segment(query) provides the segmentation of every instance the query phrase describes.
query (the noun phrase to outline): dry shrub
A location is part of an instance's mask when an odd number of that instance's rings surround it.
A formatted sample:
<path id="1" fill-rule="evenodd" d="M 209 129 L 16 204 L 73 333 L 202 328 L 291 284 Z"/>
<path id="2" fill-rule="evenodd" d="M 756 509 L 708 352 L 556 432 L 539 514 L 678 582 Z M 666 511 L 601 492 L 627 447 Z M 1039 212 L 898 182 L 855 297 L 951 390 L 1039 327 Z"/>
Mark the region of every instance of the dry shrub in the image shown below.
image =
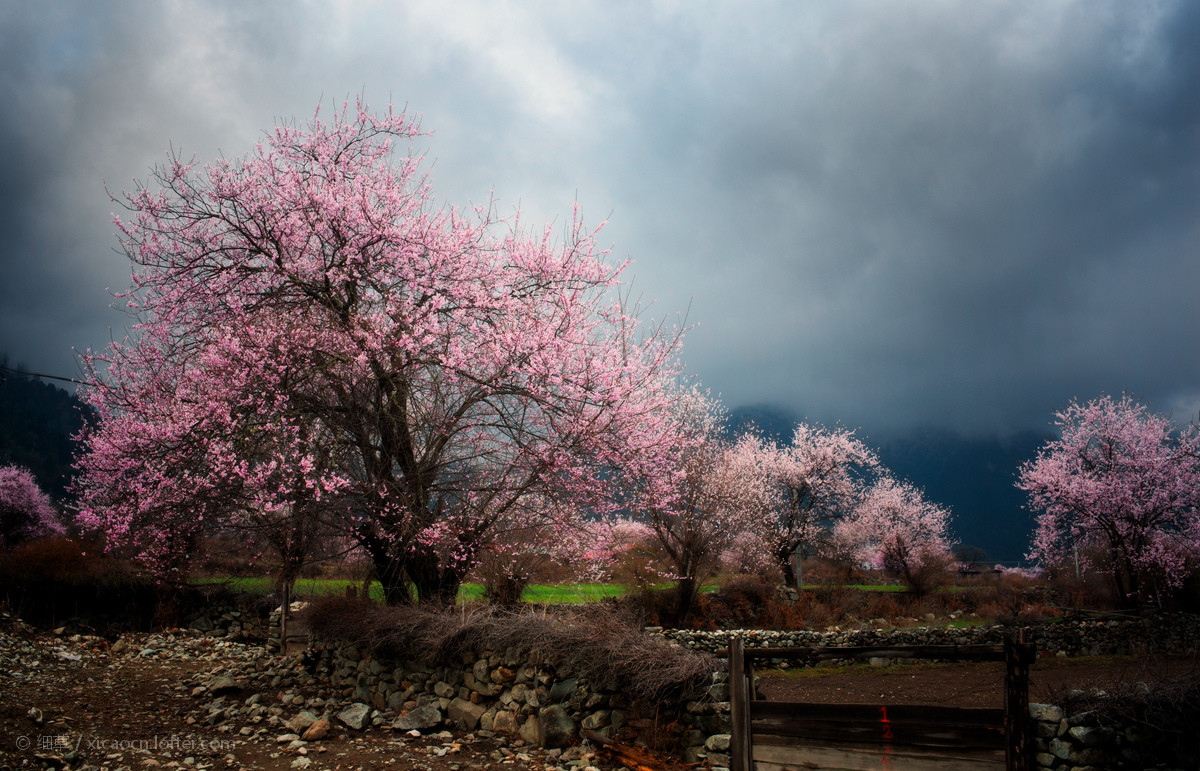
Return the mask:
<path id="1" fill-rule="evenodd" d="M 765 577 L 756 575 L 741 575 L 729 579 L 716 590 L 701 596 L 695 612 L 694 625 L 710 628 L 739 628 L 794 629 L 803 626 L 803 620 L 795 604 L 783 598 L 777 583 Z"/>
<path id="2" fill-rule="evenodd" d="M 381 654 L 421 660 L 433 653 L 435 665 L 455 662 L 463 654 L 514 649 L 550 665 L 582 676 L 594 683 L 609 683 L 632 699 L 648 702 L 672 701 L 697 692 L 709 679 L 717 664 L 713 657 L 685 649 L 646 633 L 613 603 L 597 603 L 553 612 L 515 611 L 482 604 L 466 608 L 433 610 L 420 607 L 388 607 L 325 597 L 310 604 L 306 617 L 311 629 L 322 638 L 357 643 Z"/>
<path id="3" fill-rule="evenodd" d="M 1067 715 L 1085 715 L 1089 723 L 1121 732 L 1131 729 L 1141 738 L 1136 747 L 1141 756 L 1130 760 L 1129 768 L 1173 767 L 1200 768 L 1200 745 L 1195 740 L 1195 726 L 1200 720 L 1200 670 L 1195 669 L 1183 674 L 1149 674 L 1154 663 L 1142 662 L 1138 670 L 1125 672 L 1114 682 L 1109 681 L 1081 684 L 1068 691 L 1050 691 L 1048 701 L 1062 706 Z"/>
<path id="4" fill-rule="evenodd" d="M 90 626 L 118 629 L 131 628 L 147 629 L 155 623 L 164 593 L 163 589 L 141 574 L 128 562 L 106 553 L 101 544 L 62 536 L 57 536 L 28 542 L 0 555 L 0 601 L 7 603 L 14 613 L 34 624 L 59 625 L 72 620 Z"/>

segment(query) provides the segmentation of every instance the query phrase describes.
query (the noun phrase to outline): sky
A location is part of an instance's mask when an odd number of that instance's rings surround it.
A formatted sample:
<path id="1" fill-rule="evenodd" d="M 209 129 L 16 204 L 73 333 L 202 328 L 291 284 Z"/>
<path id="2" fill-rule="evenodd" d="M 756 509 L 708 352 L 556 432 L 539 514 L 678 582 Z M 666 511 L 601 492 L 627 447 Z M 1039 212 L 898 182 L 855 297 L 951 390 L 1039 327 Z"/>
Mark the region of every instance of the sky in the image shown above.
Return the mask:
<path id="1" fill-rule="evenodd" d="M 459 208 L 488 202 L 530 224 L 569 222 L 576 201 L 615 260 L 634 260 L 626 274 L 652 317 L 691 324 L 682 350 L 687 369 L 731 407 L 773 403 L 808 419 L 881 433 L 922 427 L 979 435 L 1046 428 L 1070 399 L 1125 392 L 1183 422 L 1200 416 L 1200 51 L 1200 3 L 1138 1 L 683 2 L 483 2 L 55 1 L 0 0 L 0 354 L 32 371 L 75 377 L 78 351 L 124 337 L 130 319 L 114 309 L 111 293 L 129 286 L 129 262 L 118 249 L 109 194 L 131 188 L 173 149 L 202 161 L 244 155 L 270 126 L 362 96 L 374 109 L 406 108 L 430 134 L 418 140 L 438 199 Z"/>

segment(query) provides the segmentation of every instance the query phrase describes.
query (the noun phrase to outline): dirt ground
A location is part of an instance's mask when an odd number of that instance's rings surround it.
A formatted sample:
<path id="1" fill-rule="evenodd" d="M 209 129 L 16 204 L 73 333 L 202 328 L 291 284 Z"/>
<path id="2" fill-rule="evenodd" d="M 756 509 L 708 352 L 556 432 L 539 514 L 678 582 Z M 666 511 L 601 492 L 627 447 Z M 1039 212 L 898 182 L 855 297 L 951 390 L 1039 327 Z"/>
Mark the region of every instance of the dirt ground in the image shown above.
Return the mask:
<path id="1" fill-rule="evenodd" d="M 280 741 L 287 729 L 229 721 L 217 726 L 207 724 L 205 703 L 193 694 L 197 678 L 246 660 L 245 646 L 191 637 L 149 655 L 140 646 L 154 643 L 145 635 L 127 635 L 119 653 L 103 638 L 34 631 L 17 623 L 17 630 L 0 628 L 0 771 L 45 768 L 120 771 L 124 769 L 260 769 L 264 771 L 380 769 L 446 771 L 492 768 L 523 770 L 601 771 L 622 767 L 604 749 L 584 745 L 562 750 L 542 750 L 510 737 L 447 731 L 415 736 L 379 725 L 360 732 L 335 723 L 324 740 L 306 742 Z M 235 696 L 241 702 L 258 694 L 265 704 L 278 699 L 279 694 L 248 688 Z M 682 765 L 662 756 L 664 770 L 682 769 Z"/>
<path id="2" fill-rule="evenodd" d="M 874 667 L 864 664 L 847 667 L 828 667 L 759 673 L 758 688 L 765 697 L 773 701 L 870 704 L 893 703 L 982 708 L 1003 706 L 1003 664 L 999 662 L 981 663 L 901 663 L 886 667 Z M 1200 671 L 1200 662 L 1193 658 L 1165 657 L 1102 657 L 1073 659 L 1039 655 L 1030 673 L 1030 702 L 1056 702 L 1074 690 L 1103 690 L 1119 683 L 1156 682 L 1166 678 Z"/>

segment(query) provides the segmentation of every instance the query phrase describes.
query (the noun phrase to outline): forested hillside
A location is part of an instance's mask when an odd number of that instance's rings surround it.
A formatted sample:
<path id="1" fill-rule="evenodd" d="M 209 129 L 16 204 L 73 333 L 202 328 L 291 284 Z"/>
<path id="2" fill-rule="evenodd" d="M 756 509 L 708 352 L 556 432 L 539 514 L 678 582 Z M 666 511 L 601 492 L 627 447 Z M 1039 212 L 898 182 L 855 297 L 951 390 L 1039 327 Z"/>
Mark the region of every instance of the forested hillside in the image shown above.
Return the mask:
<path id="1" fill-rule="evenodd" d="M 29 468 L 42 488 L 59 503 L 69 499 L 68 487 L 72 472 L 71 465 L 74 443 L 72 437 L 81 430 L 85 407 L 71 393 L 27 375 L 15 374 L 6 368 L 0 381 L 0 466 L 14 464 Z"/>

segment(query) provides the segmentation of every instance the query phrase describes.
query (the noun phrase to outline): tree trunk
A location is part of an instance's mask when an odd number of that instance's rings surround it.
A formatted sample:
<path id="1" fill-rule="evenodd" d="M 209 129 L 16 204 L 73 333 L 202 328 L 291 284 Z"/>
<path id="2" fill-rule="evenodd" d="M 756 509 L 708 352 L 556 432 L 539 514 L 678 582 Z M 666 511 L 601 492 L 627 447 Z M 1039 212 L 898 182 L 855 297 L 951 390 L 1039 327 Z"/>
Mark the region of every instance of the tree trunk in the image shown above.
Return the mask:
<path id="1" fill-rule="evenodd" d="M 676 596 L 676 602 L 673 622 L 674 626 L 681 626 L 685 624 L 695 599 L 698 587 L 695 577 L 685 577 L 678 580 L 675 588 Z"/>
<path id="2" fill-rule="evenodd" d="M 415 555 L 407 560 L 406 569 L 416 591 L 416 601 L 423 604 L 451 605 L 456 602 L 459 588 L 462 582 L 463 576 L 459 571 L 441 565 L 435 555 Z"/>
<path id="3" fill-rule="evenodd" d="M 782 545 L 776 548 L 775 556 L 776 562 L 782 573 L 785 586 L 798 590 L 800 589 L 796 573 L 793 566 L 791 557 L 795 549 L 791 548 L 787 545 Z"/>
<path id="4" fill-rule="evenodd" d="M 414 604 L 414 599 L 410 590 L 405 561 L 384 553 L 372 553 L 372 558 L 375 568 L 375 574 L 381 584 L 386 604 L 390 606 Z"/>

